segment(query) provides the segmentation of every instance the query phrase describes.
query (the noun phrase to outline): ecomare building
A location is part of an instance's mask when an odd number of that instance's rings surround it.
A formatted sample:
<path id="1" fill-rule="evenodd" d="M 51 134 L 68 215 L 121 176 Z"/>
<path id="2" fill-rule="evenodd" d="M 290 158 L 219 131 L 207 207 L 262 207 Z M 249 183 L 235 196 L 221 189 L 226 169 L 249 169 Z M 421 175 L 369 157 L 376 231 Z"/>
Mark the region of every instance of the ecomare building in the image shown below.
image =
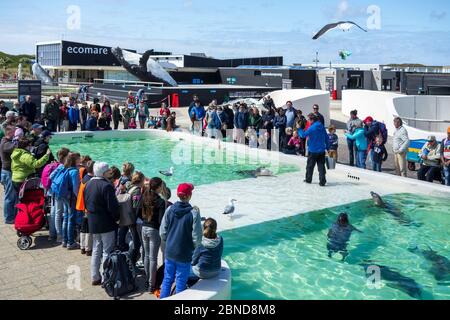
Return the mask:
<path id="1" fill-rule="evenodd" d="M 111 52 L 112 47 L 81 43 L 61 40 L 61 41 L 40 42 L 36 44 L 36 52 L 37 62 L 45 69 L 60 83 L 75 83 L 88 82 L 94 79 L 129 81 L 140 81 L 124 69 Z M 283 57 L 279 56 L 271 57 L 242 58 L 232 59 L 217 59 L 209 57 L 202 53 L 182 54 L 173 54 L 169 52 L 158 52 L 154 51 L 151 57 L 165 68 L 179 84 L 193 85 L 198 84 L 221 84 L 223 80 L 220 73 L 220 68 L 235 68 L 243 65 L 262 66 L 283 66 Z M 232 79 L 226 84 L 232 84 Z M 136 53 L 136 50 L 127 50 Z M 252 85 L 250 82 L 245 85 Z M 279 85 L 281 88 L 281 79 Z"/>

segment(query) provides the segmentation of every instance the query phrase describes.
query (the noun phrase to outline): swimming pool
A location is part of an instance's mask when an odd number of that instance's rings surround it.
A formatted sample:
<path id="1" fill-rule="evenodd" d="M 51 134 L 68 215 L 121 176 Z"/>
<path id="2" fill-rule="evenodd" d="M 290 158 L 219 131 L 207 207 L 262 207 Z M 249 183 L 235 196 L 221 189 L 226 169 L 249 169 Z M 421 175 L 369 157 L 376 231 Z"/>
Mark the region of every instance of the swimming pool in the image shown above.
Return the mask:
<path id="1" fill-rule="evenodd" d="M 158 171 L 175 167 L 174 177 L 164 178 L 173 189 L 181 182 L 193 182 L 196 186 L 191 203 L 200 207 L 202 216 L 216 218 L 220 232 L 225 238 L 225 259 L 231 268 L 234 299 L 450 299 L 449 286 L 437 285 L 437 281 L 428 271 L 433 265 L 424 259 L 421 250 L 414 253 L 407 250 L 417 246 L 423 251 L 429 246 L 441 256 L 450 257 L 450 246 L 445 242 L 449 237 L 449 210 L 445 205 L 450 194 L 446 188 L 409 179 L 341 166 L 327 173 L 328 184 L 326 188 L 319 187 L 316 173 L 311 186 L 303 183 L 306 160 L 300 157 L 272 153 L 195 137 L 181 133 L 166 134 L 160 131 L 136 131 L 128 132 L 79 133 L 56 135 L 52 144 L 53 150 L 66 146 L 83 154 L 89 154 L 95 159 L 120 166 L 124 161 L 131 161 L 148 176 L 158 176 Z M 364 233 L 352 235 L 348 248 L 350 253 L 345 262 L 341 262 L 337 253 L 332 260 L 327 257 L 327 231 L 341 211 L 348 211 L 352 223 Z M 388 202 L 419 223 L 420 227 L 400 225 L 370 201 L 370 191 L 376 191 Z M 370 289 L 367 285 L 365 264 L 382 266 L 382 274 L 390 276 L 394 281 L 383 283 L 381 289 Z M 238 174 L 238 170 L 253 169 L 263 163 L 274 171 L 276 177 L 254 179 Z M 230 198 L 238 199 L 236 213 L 231 218 L 222 214 Z M 197 292 L 195 298 L 202 299 L 201 292 Z M 187 152 L 191 157 L 183 156 Z"/>
<path id="2" fill-rule="evenodd" d="M 422 252 L 431 248 L 440 255 L 450 259 L 450 208 L 446 199 L 406 194 L 398 194 L 384 197 L 385 201 L 412 219 L 418 226 L 402 225 L 387 212 L 373 204 L 371 199 L 283 219 L 226 231 L 222 233 L 225 245 L 225 258 L 233 272 L 232 299 L 378 299 L 450 299 L 450 261 L 444 262 L 435 261 L 434 270 L 438 281 L 430 271 L 433 267 L 433 262 L 425 259 Z M 348 212 L 351 223 L 364 233 L 354 232 L 348 246 L 349 255 L 343 263 L 340 255 L 336 254 L 330 259 L 327 254 L 327 231 L 340 212 Z M 368 285 L 367 265 L 381 265 L 381 289 L 371 289 Z M 393 281 L 386 281 L 385 272 L 389 272 L 388 278 Z M 408 251 L 416 247 L 420 249 L 413 252 Z"/>
<path id="3" fill-rule="evenodd" d="M 51 148 L 54 154 L 62 147 L 66 147 L 83 155 L 90 155 L 92 159 L 106 162 L 110 165 L 114 165 L 121 169 L 122 164 L 128 161 L 134 164 L 137 170 L 141 170 L 147 177 L 162 177 L 159 171 L 165 171 L 173 166 L 175 174 L 171 177 L 165 177 L 164 179 L 170 188 L 175 188 L 179 183 L 190 182 L 197 186 L 210 184 L 223 181 L 241 180 L 250 177 L 237 171 L 253 170 L 259 166 L 265 166 L 276 174 L 281 174 L 298 171 L 300 167 L 290 164 L 279 165 L 279 162 L 261 158 L 255 153 L 242 154 L 224 149 L 218 151 L 216 146 L 209 143 L 196 143 L 178 139 L 172 139 L 168 137 L 146 136 L 139 138 L 105 138 L 93 140 L 89 138 L 63 139 L 51 143 Z"/>

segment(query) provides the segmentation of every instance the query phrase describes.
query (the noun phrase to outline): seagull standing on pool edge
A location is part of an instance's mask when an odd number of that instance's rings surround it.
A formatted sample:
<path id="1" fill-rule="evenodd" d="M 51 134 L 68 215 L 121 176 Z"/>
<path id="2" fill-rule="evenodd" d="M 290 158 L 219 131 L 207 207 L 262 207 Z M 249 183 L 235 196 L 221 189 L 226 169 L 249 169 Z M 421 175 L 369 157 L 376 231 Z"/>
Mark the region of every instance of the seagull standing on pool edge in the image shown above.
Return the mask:
<path id="1" fill-rule="evenodd" d="M 224 215 L 228 215 L 230 218 L 231 219 L 232 217 L 233 212 L 234 214 L 235 208 L 234 203 L 238 201 L 234 199 L 230 199 L 229 205 L 226 206 L 223 213 Z"/>

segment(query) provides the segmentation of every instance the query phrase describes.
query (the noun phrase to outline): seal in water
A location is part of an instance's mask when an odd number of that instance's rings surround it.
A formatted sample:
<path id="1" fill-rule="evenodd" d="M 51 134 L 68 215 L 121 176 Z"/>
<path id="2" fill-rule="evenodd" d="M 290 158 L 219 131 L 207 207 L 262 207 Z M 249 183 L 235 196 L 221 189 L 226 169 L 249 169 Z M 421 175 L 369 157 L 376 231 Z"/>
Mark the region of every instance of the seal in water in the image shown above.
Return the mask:
<path id="1" fill-rule="evenodd" d="M 434 277 L 438 282 L 438 284 L 446 285 L 450 285 L 450 260 L 447 258 L 439 254 L 430 247 L 426 250 L 422 250 L 417 247 L 407 250 L 413 253 L 422 255 L 427 261 L 431 262 L 432 265 L 429 271 Z"/>
<path id="2" fill-rule="evenodd" d="M 375 265 L 365 264 L 359 264 L 367 271 L 368 267 L 375 266 L 379 268 L 380 272 L 381 280 L 386 281 L 386 285 L 392 288 L 397 289 L 403 292 L 416 299 L 422 299 L 422 289 L 420 285 L 413 279 L 403 275 L 396 271 L 386 266 L 379 265 L 373 264 Z"/>
<path id="3" fill-rule="evenodd" d="M 376 206 L 380 207 L 380 208 L 384 209 L 384 211 L 388 213 L 397 221 L 402 225 L 409 226 L 420 227 L 421 225 L 422 224 L 418 223 L 415 222 L 403 213 L 398 209 L 389 204 L 384 202 L 380 195 L 374 192 L 370 192 L 371 196 Z"/>

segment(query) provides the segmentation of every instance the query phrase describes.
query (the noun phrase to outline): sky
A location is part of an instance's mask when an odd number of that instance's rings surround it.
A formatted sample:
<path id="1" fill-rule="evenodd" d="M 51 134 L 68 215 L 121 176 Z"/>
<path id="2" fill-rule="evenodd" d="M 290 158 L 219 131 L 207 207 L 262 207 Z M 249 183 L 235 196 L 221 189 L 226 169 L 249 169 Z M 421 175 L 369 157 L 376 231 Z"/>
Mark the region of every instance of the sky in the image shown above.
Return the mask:
<path id="1" fill-rule="evenodd" d="M 34 53 L 36 42 L 62 39 L 93 44 L 134 49 L 140 52 L 150 49 L 187 54 L 194 52 L 203 52 L 216 58 L 228 58 L 270 56 L 284 56 L 284 64 L 301 63 L 312 63 L 318 51 L 320 63 L 340 63 L 339 51 L 347 50 L 353 53 L 346 62 L 383 64 L 392 63 L 420 63 L 430 65 L 450 65 L 450 3 L 446 0 L 368 0 L 323 0 L 309 1 L 287 0 L 120 0 L 0 0 L 0 50 L 11 54 Z M 342 20 L 352 20 L 368 30 L 367 34 L 356 27 L 345 33 L 339 30 L 330 31 L 318 40 L 312 40 L 312 36 L 326 24 Z"/>

